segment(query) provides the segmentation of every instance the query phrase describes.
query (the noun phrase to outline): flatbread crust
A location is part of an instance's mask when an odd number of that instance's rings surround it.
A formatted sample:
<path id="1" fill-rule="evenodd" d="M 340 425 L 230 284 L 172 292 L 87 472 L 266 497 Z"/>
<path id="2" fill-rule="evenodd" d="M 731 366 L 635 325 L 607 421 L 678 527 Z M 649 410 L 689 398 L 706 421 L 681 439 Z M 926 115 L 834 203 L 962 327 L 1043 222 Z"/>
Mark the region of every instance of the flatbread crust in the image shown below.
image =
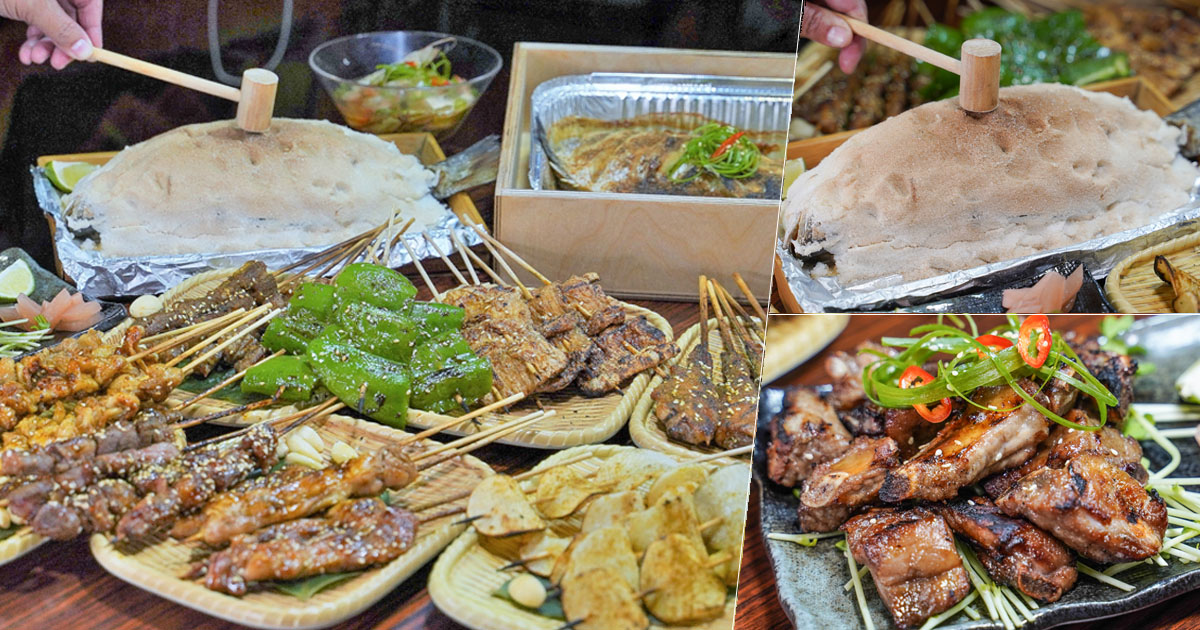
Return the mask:
<path id="1" fill-rule="evenodd" d="M 1000 108 L 980 117 L 959 109 L 956 98 L 923 105 L 855 135 L 813 169 L 801 175 L 787 191 L 782 227 L 797 256 L 823 259 L 832 254 L 835 275 L 845 287 L 896 274 L 911 281 L 1049 250 L 1146 224 L 1188 202 L 1200 169 L 1179 155 L 1180 132 L 1153 113 L 1137 109 L 1128 99 L 1056 84 L 1002 88 Z"/>

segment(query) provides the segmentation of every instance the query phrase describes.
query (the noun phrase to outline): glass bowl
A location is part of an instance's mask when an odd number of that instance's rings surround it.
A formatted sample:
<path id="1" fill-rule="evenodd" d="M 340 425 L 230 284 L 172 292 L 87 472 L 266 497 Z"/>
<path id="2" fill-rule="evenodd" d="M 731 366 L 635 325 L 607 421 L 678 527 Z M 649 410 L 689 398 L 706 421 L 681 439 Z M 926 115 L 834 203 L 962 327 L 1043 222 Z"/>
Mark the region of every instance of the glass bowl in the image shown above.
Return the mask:
<path id="1" fill-rule="evenodd" d="M 416 31 L 383 31 L 346 36 L 323 43 L 310 53 L 309 65 L 349 126 L 357 130 L 377 134 L 407 132 L 429 132 L 439 139 L 450 136 L 457 130 L 501 68 L 502 60 L 498 52 L 489 46 L 473 39 L 434 32 Z M 378 65 L 400 62 L 408 53 L 450 36 L 457 42 L 445 52 L 450 62 L 452 73 L 464 81 L 441 86 L 398 87 L 369 85 L 358 81 L 375 71 Z"/>

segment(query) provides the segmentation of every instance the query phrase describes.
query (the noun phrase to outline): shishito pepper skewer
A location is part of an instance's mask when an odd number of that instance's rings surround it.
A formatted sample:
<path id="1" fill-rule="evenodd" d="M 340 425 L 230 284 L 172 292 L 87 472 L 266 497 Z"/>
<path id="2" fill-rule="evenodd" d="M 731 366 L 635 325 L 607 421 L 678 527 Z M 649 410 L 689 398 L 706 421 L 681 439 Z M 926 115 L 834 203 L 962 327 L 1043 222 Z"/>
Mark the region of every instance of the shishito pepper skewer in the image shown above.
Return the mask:
<path id="1" fill-rule="evenodd" d="M 206 390 L 200 393 L 172 408 L 173 411 L 181 411 L 212 395 L 228 386 L 237 382 L 243 378 L 250 369 L 259 366 L 273 358 L 279 357 L 284 355 L 287 351 L 281 349 L 250 366 L 230 376 Z"/>

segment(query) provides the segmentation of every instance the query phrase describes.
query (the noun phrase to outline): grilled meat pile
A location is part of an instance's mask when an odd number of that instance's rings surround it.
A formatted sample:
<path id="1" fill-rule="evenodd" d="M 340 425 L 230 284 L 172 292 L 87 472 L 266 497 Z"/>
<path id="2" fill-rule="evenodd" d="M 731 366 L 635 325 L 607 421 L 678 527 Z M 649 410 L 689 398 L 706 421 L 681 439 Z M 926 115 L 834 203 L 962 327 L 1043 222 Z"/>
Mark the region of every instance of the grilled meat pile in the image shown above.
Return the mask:
<path id="1" fill-rule="evenodd" d="M 211 291 L 201 297 L 181 300 L 167 305 L 160 311 L 143 319 L 133 321 L 134 325 L 142 328 L 147 336 L 181 328 L 217 318 L 241 308 L 248 311 L 258 306 L 268 303 L 277 308 L 286 306 L 287 300 L 280 292 L 274 278 L 261 261 L 249 261 Z M 195 372 L 201 379 L 220 366 L 232 367 L 240 371 L 271 354 L 260 344 L 261 331 L 241 338 L 196 368 Z M 183 344 L 163 353 L 158 358 L 164 362 L 188 350 L 192 344 Z M 236 335 L 242 329 L 234 329 L 221 339 Z"/>
<path id="2" fill-rule="evenodd" d="M 131 419 L 145 406 L 163 401 L 182 379 L 180 370 L 153 363 L 141 368 L 129 363 L 116 347 L 102 343 L 98 332 L 91 331 L 79 337 L 67 339 L 58 345 L 16 361 L 9 359 L 0 360 L 0 426 L 3 449 L 25 449 L 91 433 L 117 421 Z"/>
<path id="3" fill-rule="evenodd" d="M 912 627 L 956 604 L 970 589 L 950 534 L 951 530 L 969 543 L 992 578 L 1040 601 L 1054 602 L 1074 585 L 1076 556 L 1102 564 L 1142 560 L 1160 552 L 1167 523 L 1166 504 L 1142 486 L 1148 477 L 1139 443 L 1110 425 L 1095 431 L 1081 431 L 1052 423 L 1008 386 L 982 387 L 971 393 L 971 405 L 955 404 L 949 417 L 941 425 L 926 422 L 909 409 L 882 409 L 864 398 L 860 371 L 873 357 L 834 352 L 825 365 L 834 381 L 832 391 L 824 395 L 806 387 L 788 391 L 782 412 L 770 421 L 771 438 L 767 454 L 768 476 L 778 484 L 799 490 L 798 522 L 806 532 L 845 530 L 853 557 L 870 568 L 876 586 L 900 627 Z M 1136 364 L 1129 357 L 1102 350 L 1094 339 L 1068 338 L 1088 369 L 1120 399 L 1120 407 L 1109 411 L 1110 422 L 1119 423 L 1128 409 Z M 1094 401 L 1056 377 L 1044 385 L 1020 378 L 1016 384 L 1051 411 L 1081 425 L 1099 426 Z M 989 496 L 977 496 L 968 489 L 978 483 Z M 1071 367 L 1062 367 L 1059 376 L 1074 377 Z"/>
<path id="4" fill-rule="evenodd" d="M 574 384 L 587 396 L 602 396 L 617 389 L 636 374 L 654 368 L 674 356 L 679 349 L 644 317 L 628 318 L 620 304 L 604 293 L 595 274 L 588 274 L 530 290 L 528 300 L 518 288 L 488 284 L 460 286 L 445 293 L 442 298 L 445 303 L 461 307 L 465 312 L 463 334 L 474 352 L 490 360 L 493 370 L 494 395 L 503 398 L 519 392 L 528 395 L 559 391 Z"/>

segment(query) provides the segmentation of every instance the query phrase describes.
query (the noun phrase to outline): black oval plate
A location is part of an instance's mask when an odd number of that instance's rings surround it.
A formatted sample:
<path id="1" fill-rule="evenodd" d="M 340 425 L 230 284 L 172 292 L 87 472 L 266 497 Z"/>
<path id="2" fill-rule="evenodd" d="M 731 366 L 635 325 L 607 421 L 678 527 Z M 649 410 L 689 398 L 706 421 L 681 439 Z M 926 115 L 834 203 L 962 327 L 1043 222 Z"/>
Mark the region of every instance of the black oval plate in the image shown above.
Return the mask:
<path id="1" fill-rule="evenodd" d="M 769 440 L 768 420 L 781 411 L 784 388 L 766 387 L 760 397 L 753 471 L 760 488 L 762 536 L 776 577 L 780 601 L 786 614 L 798 629 L 855 628 L 864 627 L 853 593 L 842 588 L 850 577 L 846 556 L 833 546 L 836 539 L 822 540 L 813 548 L 766 539 L 770 532 L 792 533 L 798 530 L 795 512 L 798 501 L 790 490 L 771 482 L 766 475 L 765 451 Z M 1167 567 L 1144 565 L 1119 574 L 1118 578 L 1137 587 L 1129 594 L 1081 575 L 1075 587 L 1059 601 L 1033 610 L 1034 621 L 1025 624 L 1024 629 L 1048 628 L 1065 623 L 1106 617 L 1141 609 L 1200 586 L 1200 564 L 1185 564 L 1172 560 Z M 1178 402 L 1173 380 L 1200 357 L 1200 316 L 1163 316 L 1138 321 L 1125 336 L 1127 342 L 1145 347 L 1148 353 L 1138 359 L 1156 364 L 1155 372 L 1138 378 L 1135 384 L 1135 402 Z M 1182 461 L 1172 477 L 1200 477 L 1200 448 L 1193 439 L 1172 441 L 1182 452 Z M 864 589 L 873 621 L 878 628 L 894 628 L 893 620 L 871 585 Z M 959 630 L 996 630 L 1004 627 L 986 618 L 976 622 L 961 614 L 938 627 Z M 1141 443 L 1154 471 L 1170 461 L 1166 452 L 1150 441 Z"/>

